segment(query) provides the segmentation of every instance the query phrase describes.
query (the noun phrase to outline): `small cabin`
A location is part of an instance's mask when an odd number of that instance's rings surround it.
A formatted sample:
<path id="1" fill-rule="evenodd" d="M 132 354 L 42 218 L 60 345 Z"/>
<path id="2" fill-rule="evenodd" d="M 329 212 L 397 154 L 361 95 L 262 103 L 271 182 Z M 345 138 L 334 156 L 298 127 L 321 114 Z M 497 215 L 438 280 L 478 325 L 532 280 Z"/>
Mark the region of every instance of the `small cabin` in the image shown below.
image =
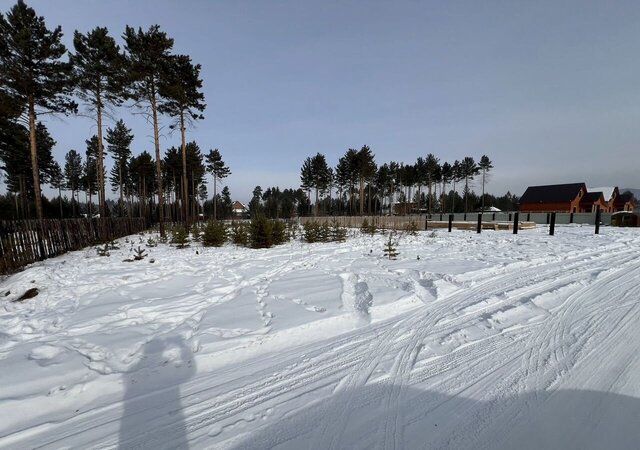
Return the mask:
<path id="1" fill-rule="evenodd" d="M 612 214 L 611 223 L 612 226 L 623 227 L 638 227 L 640 222 L 638 214 L 633 213 L 628 211 L 620 211 Z"/>

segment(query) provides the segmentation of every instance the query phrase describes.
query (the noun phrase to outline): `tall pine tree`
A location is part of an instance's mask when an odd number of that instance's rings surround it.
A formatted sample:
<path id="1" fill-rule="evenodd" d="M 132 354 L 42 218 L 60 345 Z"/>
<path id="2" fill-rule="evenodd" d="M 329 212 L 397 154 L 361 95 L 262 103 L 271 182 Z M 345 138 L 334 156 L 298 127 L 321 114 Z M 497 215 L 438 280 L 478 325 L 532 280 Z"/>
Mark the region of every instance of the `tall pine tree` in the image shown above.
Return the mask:
<path id="1" fill-rule="evenodd" d="M 110 180 L 113 190 L 116 188 L 119 190 L 119 211 L 121 215 L 124 210 L 124 189 L 128 173 L 127 174 L 128 163 L 131 153 L 130 147 L 133 140 L 133 136 L 131 129 L 127 128 L 123 120 L 119 120 L 112 129 L 107 129 L 106 140 L 108 144 L 107 148 L 114 162 L 111 172 Z"/>
<path id="2" fill-rule="evenodd" d="M 218 149 L 212 149 L 206 156 L 206 170 L 212 174 L 214 183 L 214 220 L 217 220 L 217 210 L 216 206 L 217 202 L 216 198 L 217 192 L 217 179 L 221 180 L 231 174 L 230 168 L 226 166 Z"/>
<path id="3" fill-rule="evenodd" d="M 482 156 L 478 165 L 482 173 L 482 212 L 485 208 L 485 186 L 486 178 L 488 173 L 493 167 L 492 163 L 487 155 L 482 155 Z"/>
<path id="4" fill-rule="evenodd" d="M 64 178 L 65 176 L 66 187 L 71 190 L 72 198 L 72 212 L 74 217 L 76 217 L 76 204 L 78 203 L 77 194 L 81 187 L 83 172 L 83 166 L 82 157 L 76 150 L 72 149 L 65 155 Z"/>
<path id="5" fill-rule="evenodd" d="M 201 112 L 205 110 L 204 96 L 200 91 L 202 87 L 202 81 L 200 77 L 201 66 L 192 64 L 190 57 L 186 55 L 177 55 L 169 58 L 164 79 L 160 79 L 159 93 L 163 100 L 159 107 L 160 112 L 174 118 L 176 122 L 171 127 L 180 129 L 181 136 L 182 168 L 182 179 L 186 181 L 188 177 L 187 170 L 186 127 L 195 121 L 204 118 Z M 183 219 L 188 227 L 189 208 L 187 183 L 183 182 Z"/>
<path id="6" fill-rule="evenodd" d="M 67 113 L 76 111 L 77 106 L 70 97 L 73 90 L 72 68 L 70 64 L 60 60 L 66 52 L 65 46 L 61 43 L 62 31 L 60 25 L 53 30 L 47 28 L 43 17 L 38 17 L 33 9 L 27 6 L 22 0 L 18 1 L 5 16 L 0 13 L 0 89 L 25 109 L 28 122 L 31 163 L 36 211 L 38 220 L 43 220 L 36 128 L 37 115 L 41 112 Z"/>
<path id="7" fill-rule="evenodd" d="M 173 39 L 169 38 L 165 32 L 161 31 L 159 25 L 152 25 L 146 33 L 141 27 L 136 30 L 128 25 L 125 30 L 124 37 L 126 45 L 129 79 L 128 95 L 138 107 L 150 114 L 152 122 L 156 161 L 156 173 L 155 180 L 157 188 L 160 236 L 165 237 L 164 216 L 164 196 L 160 149 L 159 119 L 158 117 L 161 100 L 159 89 L 166 76 L 169 64 L 170 55 L 169 53 L 173 46 Z"/>
<path id="8" fill-rule="evenodd" d="M 98 152 L 97 150 L 98 194 L 100 213 L 102 217 L 106 217 L 106 198 L 105 194 L 103 128 L 102 121 L 105 108 L 110 104 L 119 105 L 123 98 L 125 59 L 114 39 L 108 35 L 107 28 L 97 27 L 85 35 L 75 30 L 73 42 L 76 53 L 70 56 L 76 80 L 76 91 L 78 95 L 87 105 L 96 118 Z"/>

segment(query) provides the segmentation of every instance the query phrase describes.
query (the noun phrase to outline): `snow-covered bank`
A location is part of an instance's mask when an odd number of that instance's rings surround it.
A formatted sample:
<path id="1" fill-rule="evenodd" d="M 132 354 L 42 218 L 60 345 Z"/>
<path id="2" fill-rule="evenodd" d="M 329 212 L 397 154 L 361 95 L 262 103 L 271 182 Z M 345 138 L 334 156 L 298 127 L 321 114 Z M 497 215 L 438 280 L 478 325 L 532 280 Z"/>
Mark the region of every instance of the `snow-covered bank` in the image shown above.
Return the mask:
<path id="1" fill-rule="evenodd" d="M 542 228 L 513 235 L 505 233 L 427 232 L 400 238 L 398 261 L 383 260 L 384 236 L 358 236 L 340 244 L 307 244 L 296 242 L 268 250 L 192 247 L 181 251 L 164 245 L 148 249 L 149 259 L 125 263 L 131 244 L 124 244 L 109 257 L 99 257 L 93 248 L 39 263 L 1 283 L 0 321 L 0 447 L 89 448 L 93 447 L 204 448 L 529 448 L 635 448 L 640 439 L 640 331 L 640 235 L 637 230 L 604 228 L 595 236 L 591 227 L 561 227 L 552 237 Z M 35 285 L 41 291 L 37 297 L 18 304 L 9 301 Z"/>

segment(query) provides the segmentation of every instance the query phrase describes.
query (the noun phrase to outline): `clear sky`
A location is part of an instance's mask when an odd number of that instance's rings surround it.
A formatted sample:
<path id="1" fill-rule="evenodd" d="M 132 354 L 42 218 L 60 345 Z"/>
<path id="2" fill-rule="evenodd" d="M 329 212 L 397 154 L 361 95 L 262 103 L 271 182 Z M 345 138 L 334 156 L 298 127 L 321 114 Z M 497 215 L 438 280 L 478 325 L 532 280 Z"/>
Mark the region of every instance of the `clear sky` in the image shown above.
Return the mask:
<path id="1" fill-rule="evenodd" d="M 85 32 L 97 26 L 107 26 L 119 43 L 126 24 L 145 28 L 156 23 L 175 40 L 175 53 L 187 53 L 201 66 L 207 105 L 206 118 L 188 133 L 188 140 L 196 140 L 204 152 L 218 147 L 233 173 L 226 181 L 234 198 L 247 201 L 254 186 L 298 187 L 301 161 L 317 152 L 324 153 L 333 166 L 349 147 L 370 146 L 378 163 L 394 160 L 411 163 L 430 152 L 446 161 L 487 154 L 495 165 L 487 190 L 500 195 L 508 190 L 521 196 L 527 185 L 583 181 L 592 186 L 640 187 L 640 1 L 339 1 L 123 1 L 31 0 L 26 2 L 47 19 L 48 26 L 62 25 L 68 48 L 75 28 Z M 85 153 L 84 140 L 97 131 L 91 120 L 73 117 L 45 120 L 58 144 L 54 153 L 59 162 L 71 147 Z M 151 127 L 125 107 L 113 112 L 134 129 L 133 153 L 153 149 Z M 179 143 L 179 135 L 163 129 L 162 150 Z M 0 0 L 1 10 L 7 11 L 14 2 Z"/>

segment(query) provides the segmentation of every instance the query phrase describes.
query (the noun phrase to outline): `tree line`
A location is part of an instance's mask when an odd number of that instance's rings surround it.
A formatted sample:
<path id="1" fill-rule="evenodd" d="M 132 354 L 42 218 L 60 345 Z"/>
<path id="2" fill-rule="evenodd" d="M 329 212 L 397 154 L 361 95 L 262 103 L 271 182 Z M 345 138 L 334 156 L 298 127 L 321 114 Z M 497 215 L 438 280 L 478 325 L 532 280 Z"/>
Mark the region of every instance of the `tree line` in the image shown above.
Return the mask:
<path id="1" fill-rule="evenodd" d="M 22 0 L 18 1 L 6 14 L 0 13 L 0 159 L 8 191 L 13 194 L 16 213 L 20 218 L 28 217 L 32 201 L 36 219 L 44 219 L 41 184 L 49 184 L 58 191 L 62 215 L 62 188 L 72 191 L 72 214 L 77 215 L 78 192 L 86 192 L 87 215 L 92 216 L 93 195 L 97 197 L 97 209 L 102 218 L 114 212 L 109 210 L 105 190 L 107 177 L 113 191 L 118 193 L 116 215 L 153 215 L 160 221 L 160 231 L 164 234 L 164 219 L 168 216 L 187 222 L 206 201 L 205 173 L 212 174 L 214 181 L 214 218 L 224 195 L 217 194 L 217 182 L 231 173 L 217 148 L 204 155 L 196 142 L 188 142 L 187 132 L 203 115 L 206 106 L 202 91 L 201 66 L 192 62 L 190 56 L 172 53 L 174 42 L 157 24 L 145 30 L 127 25 L 122 35 L 125 46 L 121 49 L 106 27 L 97 27 L 85 34 L 75 30 L 73 37 L 73 50 L 68 51 L 61 41 L 63 34 L 60 25 L 50 30 L 43 19 Z M 56 143 L 39 117 L 49 114 L 77 114 L 80 106 L 95 122 L 97 133 L 87 139 L 84 156 L 74 148 L 66 153 L 63 167 L 52 158 L 51 150 Z M 104 118 L 123 104 L 148 117 L 153 133 L 154 155 L 145 151 L 135 157 L 131 155 L 132 132 L 121 119 L 113 127 L 104 129 Z M 170 128 L 180 132 L 180 146 L 168 148 L 163 156 L 160 146 L 160 121 L 162 117 L 170 122 Z M 114 164 L 109 173 L 104 165 L 107 152 L 113 157 Z M 165 213 L 165 204 L 171 209 Z"/>
<path id="2" fill-rule="evenodd" d="M 412 164 L 392 161 L 378 165 L 370 148 L 365 145 L 358 150 L 350 147 L 333 168 L 328 164 L 325 155 L 318 153 L 305 159 L 300 170 L 301 188 L 307 192 L 309 202 L 313 204 L 313 214 L 375 214 L 390 213 L 405 214 L 419 212 L 431 213 L 468 212 L 469 208 L 485 210 L 491 205 L 502 209 L 515 209 L 518 198 L 508 193 L 502 197 L 494 197 L 484 192 L 489 172 L 495 167 L 487 155 L 482 155 L 478 163 L 469 156 L 451 163 L 442 161 L 431 153 L 419 158 Z M 482 195 L 478 196 L 471 190 L 470 184 L 477 176 L 481 177 Z M 458 194 L 457 187 L 462 187 L 462 196 Z"/>

